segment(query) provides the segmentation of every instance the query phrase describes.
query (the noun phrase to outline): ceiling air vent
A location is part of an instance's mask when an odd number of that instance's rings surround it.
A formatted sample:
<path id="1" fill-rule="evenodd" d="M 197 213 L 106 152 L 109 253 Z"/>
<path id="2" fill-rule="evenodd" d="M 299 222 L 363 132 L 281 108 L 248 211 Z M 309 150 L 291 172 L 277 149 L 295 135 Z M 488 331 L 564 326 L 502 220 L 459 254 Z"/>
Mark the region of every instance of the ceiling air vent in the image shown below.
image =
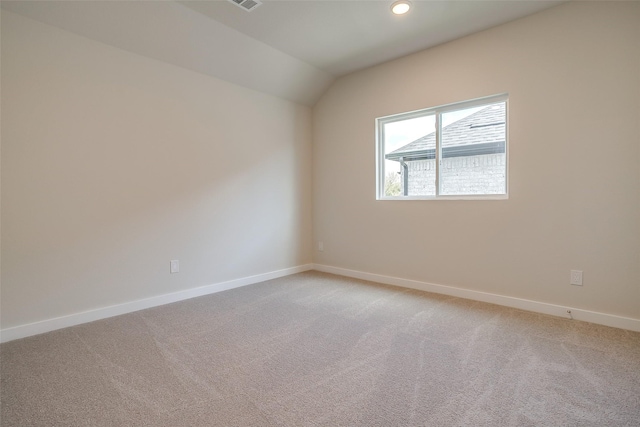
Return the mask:
<path id="1" fill-rule="evenodd" d="M 231 2 L 235 4 L 242 9 L 249 12 L 252 11 L 262 4 L 263 3 L 259 0 L 228 0 Z"/>

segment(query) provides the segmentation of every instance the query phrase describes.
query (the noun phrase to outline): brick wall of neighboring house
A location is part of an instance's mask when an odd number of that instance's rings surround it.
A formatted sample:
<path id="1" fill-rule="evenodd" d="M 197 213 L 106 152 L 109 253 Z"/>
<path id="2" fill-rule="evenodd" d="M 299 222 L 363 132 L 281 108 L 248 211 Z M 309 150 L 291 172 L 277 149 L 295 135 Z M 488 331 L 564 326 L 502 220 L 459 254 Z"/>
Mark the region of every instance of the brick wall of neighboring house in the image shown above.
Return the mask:
<path id="1" fill-rule="evenodd" d="M 441 170 L 441 194 L 504 194 L 506 157 L 504 153 L 486 155 L 444 158 Z M 408 195 L 435 195 L 434 185 L 435 181 L 435 160 L 419 160 L 407 162 L 409 178 L 408 187 Z"/>

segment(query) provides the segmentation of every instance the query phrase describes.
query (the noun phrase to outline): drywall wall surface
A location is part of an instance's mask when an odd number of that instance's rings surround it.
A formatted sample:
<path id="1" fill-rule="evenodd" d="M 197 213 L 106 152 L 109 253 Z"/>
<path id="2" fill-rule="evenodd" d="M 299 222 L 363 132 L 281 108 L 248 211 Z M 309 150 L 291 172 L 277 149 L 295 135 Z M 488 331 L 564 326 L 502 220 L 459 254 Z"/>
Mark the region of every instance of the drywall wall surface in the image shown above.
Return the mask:
<path id="1" fill-rule="evenodd" d="M 314 263 L 555 304 L 640 319 L 640 24 L 640 4 L 636 2 L 572 2 L 447 44 L 346 76 L 336 81 L 313 109 L 314 241 L 323 241 L 324 251 L 314 251 Z M 509 200 L 376 201 L 375 176 L 375 118 L 489 95 L 509 93 Z M 584 270 L 584 286 L 569 286 L 571 269 Z"/>
<path id="2" fill-rule="evenodd" d="M 2 16 L 2 329 L 304 264 L 311 261 L 311 202 L 310 195 L 311 113 L 310 108 L 111 47 L 5 11 Z M 180 260 L 180 273 L 169 274 L 170 260 Z"/>

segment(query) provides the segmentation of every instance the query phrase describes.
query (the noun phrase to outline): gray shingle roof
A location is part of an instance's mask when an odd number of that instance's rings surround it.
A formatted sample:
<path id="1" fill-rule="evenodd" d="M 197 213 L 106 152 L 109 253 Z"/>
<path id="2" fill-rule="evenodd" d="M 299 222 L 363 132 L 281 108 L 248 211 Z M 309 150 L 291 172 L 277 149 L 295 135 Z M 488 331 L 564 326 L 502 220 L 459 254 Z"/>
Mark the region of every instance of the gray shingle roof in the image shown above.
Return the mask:
<path id="1" fill-rule="evenodd" d="M 487 107 L 462 119 L 450 124 L 442 129 L 442 144 L 443 150 L 448 148 L 454 150 L 480 144 L 489 145 L 504 144 L 505 138 L 505 103 L 501 102 Z M 410 143 L 386 155 L 387 159 L 394 160 L 404 156 L 410 156 L 435 150 L 435 131 Z"/>

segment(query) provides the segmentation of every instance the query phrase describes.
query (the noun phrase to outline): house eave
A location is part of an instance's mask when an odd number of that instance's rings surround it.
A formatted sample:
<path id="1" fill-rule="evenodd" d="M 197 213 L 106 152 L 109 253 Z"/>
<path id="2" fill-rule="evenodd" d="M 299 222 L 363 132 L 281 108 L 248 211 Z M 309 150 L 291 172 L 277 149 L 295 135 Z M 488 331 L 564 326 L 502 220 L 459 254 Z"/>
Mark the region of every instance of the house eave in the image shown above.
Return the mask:
<path id="1" fill-rule="evenodd" d="M 505 140 L 487 143 L 477 144 L 471 144 L 456 146 L 444 147 L 442 151 L 442 158 L 470 156 L 504 153 L 506 147 Z M 411 161 L 435 159 L 435 148 L 419 150 L 408 152 L 392 153 L 385 155 L 385 160 L 398 161 L 403 158 L 403 161 Z"/>

